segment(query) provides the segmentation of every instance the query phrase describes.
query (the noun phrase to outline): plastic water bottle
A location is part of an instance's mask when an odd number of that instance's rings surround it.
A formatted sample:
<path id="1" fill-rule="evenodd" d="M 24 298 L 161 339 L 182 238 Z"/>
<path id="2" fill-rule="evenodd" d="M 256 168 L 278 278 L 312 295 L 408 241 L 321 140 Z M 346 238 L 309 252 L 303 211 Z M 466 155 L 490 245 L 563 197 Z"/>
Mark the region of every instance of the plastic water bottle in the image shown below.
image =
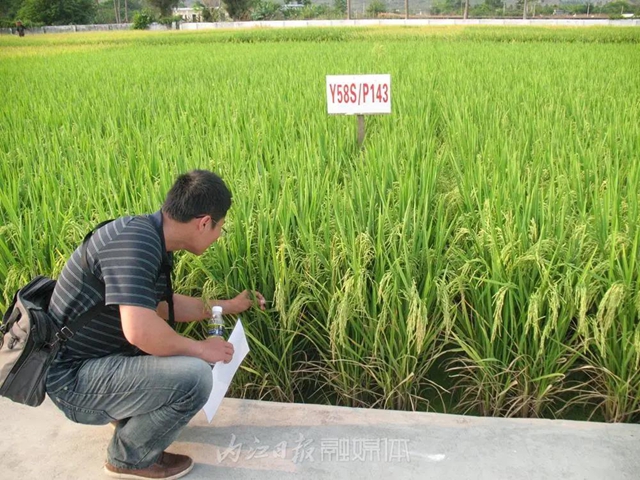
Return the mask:
<path id="1" fill-rule="evenodd" d="M 221 306 L 213 306 L 212 309 L 212 313 L 211 317 L 208 322 L 207 328 L 209 337 L 223 337 L 224 333 L 224 322 L 222 314 L 223 310 Z"/>

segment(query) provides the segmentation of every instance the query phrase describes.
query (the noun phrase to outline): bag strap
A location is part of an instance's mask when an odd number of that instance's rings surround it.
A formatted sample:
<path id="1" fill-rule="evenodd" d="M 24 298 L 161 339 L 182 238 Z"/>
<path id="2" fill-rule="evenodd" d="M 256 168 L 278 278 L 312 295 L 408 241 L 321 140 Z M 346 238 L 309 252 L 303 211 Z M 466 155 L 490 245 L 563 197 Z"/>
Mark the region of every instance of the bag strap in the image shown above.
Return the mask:
<path id="1" fill-rule="evenodd" d="M 83 272 L 89 272 L 90 270 L 88 265 L 87 256 L 87 246 L 88 242 L 94 233 L 99 229 L 109 223 L 114 222 L 114 218 L 100 223 L 87 233 L 84 238 L 81 247 L 81 265 Z M 96 277 L 92 275 L 94 278 Z"/>
<path id="2" fill-rule="evenodd" d="M 161 239 L 162 257 L 161 271 L 165 273 L 166 281 L 165 296 L 167 299 L 169 314 L 169 324 L 173 330 L 175 328 L 175 321 L 173 295 L 172 282 L 171 276 L 172 270 L 172 265 L 170 257 L 166 253 L 166 246 L 163 229 L 163 220 L 162 209 L 148 216 L 149 219 L 156 229 Z"/>
<path id="3" fill-rule="evenodd" d="M 161 267 L 166 276 L 166 282 L 165 295 L 167 299 L 169 314 L 169 324 L 172 329 L 175 329 L 175 319 L 174 310 L 173 293 L 171 275 L 172 271 L 171 264 L 163 263 Z"/>
<path id="4" fill-rule="evenodd" d="M 75 333 L 85 326 L 87 324 L 98 314 L 108 309 L 104 304 L 97 304 L 81 315 L 73 320 L 67 325 L 64 326 L 55 334 L 56 340 L 50 345 L 53 346 L 58 343 L 63 343 L 75 335 Z"/>
<path id="5" fill-rule="evenodd" d="M 56 333 L 56 339 L 52 345 L 54 345 L 59 342 L 63 343 L 75 335 L 75 333 L 81 329 L 93 319 L 97 314 L 107 310 L 107 306 L 103 304 L 97 304 L 81 315 L 71 321 Z M 95 289 L 104 293 L 104 283 L 99 280 L 91 271 L 88 264 L 87 256 L 88 242 L 94 233 L 100 228 L 115 220 L 111 219 L 100 223 L 85 235 L 81 247 L 81 259 L 80 263 L 83 274 L 83 280 L 90 284 Z"/>

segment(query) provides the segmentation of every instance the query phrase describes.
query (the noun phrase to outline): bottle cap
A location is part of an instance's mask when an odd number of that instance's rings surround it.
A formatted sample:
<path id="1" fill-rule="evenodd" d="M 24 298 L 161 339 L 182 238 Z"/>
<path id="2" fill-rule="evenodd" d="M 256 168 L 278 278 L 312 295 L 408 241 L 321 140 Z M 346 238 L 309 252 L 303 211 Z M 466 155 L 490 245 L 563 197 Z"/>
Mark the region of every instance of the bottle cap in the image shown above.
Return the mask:
<path id="1" fill-rule="evenodd" d="M 213 306 L 212 309 L 212 313 L 221 313 L 223 312 L 223 308 L 220 306 Z"/>

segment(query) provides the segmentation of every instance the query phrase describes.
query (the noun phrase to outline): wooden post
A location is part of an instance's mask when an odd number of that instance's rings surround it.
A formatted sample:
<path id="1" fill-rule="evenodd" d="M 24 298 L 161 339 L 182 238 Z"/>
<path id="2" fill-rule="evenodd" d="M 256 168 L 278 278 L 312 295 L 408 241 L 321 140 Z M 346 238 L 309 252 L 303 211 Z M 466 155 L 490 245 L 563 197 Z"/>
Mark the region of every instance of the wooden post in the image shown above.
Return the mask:
<path id="1" fill-rule="evenodd" d="M 365 120 L 364 115 L 357 115 L 357 121 L 358 139 L 358 143 L 359 147 L 362 147 L 365 135 Z"/>

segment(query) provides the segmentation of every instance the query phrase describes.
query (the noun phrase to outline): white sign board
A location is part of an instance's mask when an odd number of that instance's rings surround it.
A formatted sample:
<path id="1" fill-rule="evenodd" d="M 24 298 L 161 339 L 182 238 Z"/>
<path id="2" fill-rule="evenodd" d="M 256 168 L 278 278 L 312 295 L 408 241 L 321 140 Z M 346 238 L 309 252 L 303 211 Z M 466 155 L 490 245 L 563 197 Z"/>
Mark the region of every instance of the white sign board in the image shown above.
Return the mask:
<path id="1" fill-rule="evenodd" d="M 391 82 L 389 73 L 380 75 L 327 75 L 326 80 L 328 114 L 360 115 L 371 114 L 391 114 Z"/>

